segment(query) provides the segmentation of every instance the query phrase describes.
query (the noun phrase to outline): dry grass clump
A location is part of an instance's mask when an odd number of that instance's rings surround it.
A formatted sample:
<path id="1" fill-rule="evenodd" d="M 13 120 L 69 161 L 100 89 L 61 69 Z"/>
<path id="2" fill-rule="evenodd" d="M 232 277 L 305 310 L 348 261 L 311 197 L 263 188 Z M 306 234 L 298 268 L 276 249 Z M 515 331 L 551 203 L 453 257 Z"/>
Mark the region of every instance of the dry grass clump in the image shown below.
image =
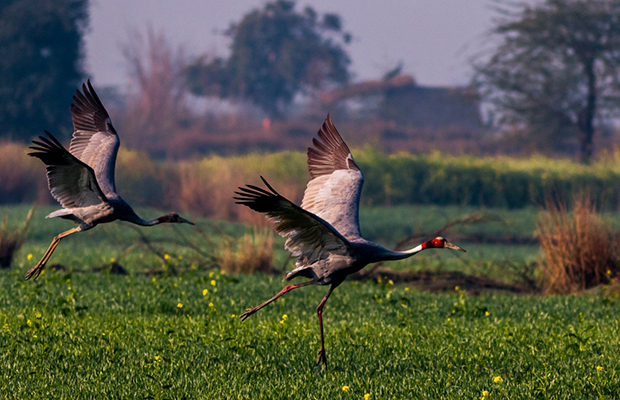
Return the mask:
<path id="1" fill-rule="evenodd" d="M 620 271 L 620 233 L 612 230 L 597 212 L 592 200 L 589 196 L 578 194 L 573 198 L 573 209 L 571 213 L 565 205 L 547 203 L 547 210 L 541 214 L 537 223 L 538 236 L 544 260 L 541 266 L 541 287 L 545 293 L 570 293 L 584 290 L 604 283 L 608 283 L 611 277 L 618 275 Z"/>
<path id="2" fill-rule="evenodd" d="M 273 273 L 275 269 L 273 265 L 273 232 L 267 229 L 255 230 L 252 235 L 246 233 L 241 240 L 229 240 L 223 244 L 221 252 L 217 258 L 222 269 L 227 273 L 252 273 L 256 272 Z"/>
<path id="3" fill-rule="evenodd" d="M 7 223 L 7 217 L 4 216 L 0 230 L 0 268 L 6 269 L 10 267 L 14 258 L 15 253 L 21 248 L 26 239 L 29 226 L 32 217 L 34 213 L 34 208 L 31 208 L 29 212 L 23 228 L 21 230 L 17 230 L 13 232 L 8 232 Z"/>

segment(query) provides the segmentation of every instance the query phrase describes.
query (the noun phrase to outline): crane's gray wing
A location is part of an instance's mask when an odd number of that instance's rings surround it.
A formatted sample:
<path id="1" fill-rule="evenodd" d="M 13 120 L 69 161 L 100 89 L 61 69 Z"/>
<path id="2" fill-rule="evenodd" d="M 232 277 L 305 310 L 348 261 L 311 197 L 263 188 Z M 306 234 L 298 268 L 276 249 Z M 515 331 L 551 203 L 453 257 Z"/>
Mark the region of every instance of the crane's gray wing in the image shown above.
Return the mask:
<path id="1" fill-rule="evenodd" d="M 275 230 L 281 236 L 287 238 L 285 248 L 294 256 L 298 257 L 297 266 L 308 266 L 318 261 L 326 258 L 332 253 L 343 254 L 350 248 L 349 242 L 328 223 L 319 217 L 301 208 L 280 195 L 269 184 L 261 175 L 261 178 L 270 191 L 253 185 L 248 185 L 244 187 L 240 187 L 235 198 L 237 204 L 242 204 L 258 212 L 266 214 L 275 224 Z"/>
<path id="2" fill-rule="evenodd" d="M 74 130 L 73 137 L 70 143 L 69 152 L 93 169 L 98 182 L 103 192 L 108 195 L 116 192 L 114 177 L 115 164 L 120 141 L 107 112 L 92 86 L 88 80 L 88 87 L 83 83 L 82 92 L 76 91 L 71 109 Z"/>
<path id="3" fill-rule="evenodd" d="M 308 167 L 311 177 L 304 194 L 301 207 L 328 222 L 347 239 L 353 241 L 361 236 L 359 225 L 359 201 L 364 179 L 359 167 L 355 163 L 348 147 L 339 134 L 332 122 L 329 113 L 318 134 L 318 138 L 313 138 L 314 148 L 308 148 Z"/>
<path id="4" fill-rule="evenodd" d="M 45 131 L 49 138 L 40 136 L 40 141 L 33 141 L 34 145 L 29 148 L 35 150 L 27 155 L 41 159 L 46 165 L 48 186 L 53 197 L 65 208 L 80 208 L 107 202 L 107 198 L 99 187 L 95 174 L 92 168 L 79 160 L 63 147 L 53 135 Z"/>

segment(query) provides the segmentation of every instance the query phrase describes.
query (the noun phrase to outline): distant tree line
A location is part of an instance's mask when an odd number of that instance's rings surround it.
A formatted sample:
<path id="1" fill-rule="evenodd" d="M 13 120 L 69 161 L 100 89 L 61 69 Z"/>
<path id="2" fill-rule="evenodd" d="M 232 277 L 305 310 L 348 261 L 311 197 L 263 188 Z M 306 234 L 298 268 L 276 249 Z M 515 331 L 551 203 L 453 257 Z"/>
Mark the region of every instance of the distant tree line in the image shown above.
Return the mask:
<path id="1" fill-rule="evenodd" d="M 578 149 L 582 163 L 591 162 L 596 136 L 607 122 L 619 117 L 620 103 L 620 0 L 546 0 L 534 3 L 498 0 L 498 17 L 491 32 L 496 46 L 475 61 L 475 83 L 494 116 L 494 128 L 505 132 L 517 132 L 528 140 L 536 151 L 554 152 Z M 198 96 L 214 96 L 251 102 L 272 118 L 283 118 L 296 97 L 346 84 L 351 77 L 349 56 L 346 49 L 352 35 L 344 29 L 341 17 L 332 13 L 320 14 L 310 7 L 298 10 L 293 0 L 273 0 L 249 12 L 223 32 L 230 40 L 230 54 L 227 58 L 204 55 L 187 62 L 176 56 L 162 38 L 150 31 L 148 37 L 175 74 L 165 81 L 142 68 L 139 49 L 126 47 L 123 52 L 132 64 L 141 86 L 151 88 L 143 97 L 161 97 L 163 93 L 171 93 L 173 104 L 179 104 L 180 94 L 175 85 Z M 26 141 L 45 128 L 69 134 L 68 100 L 85 77 L 83 39 L 88 27 L 88 0 L 5 0 L 0 3 L 0 137 Z M 157 105 L 140 114 L 157 127 L 169 126 L 153 120 L 162 115 L 171 120 L 170 112 L 184 107 L 171 108 L 168 103 L 159 99 Z M 148 85 L 143 81 L 150 76 L 159 81 L 158 85 Z"/>

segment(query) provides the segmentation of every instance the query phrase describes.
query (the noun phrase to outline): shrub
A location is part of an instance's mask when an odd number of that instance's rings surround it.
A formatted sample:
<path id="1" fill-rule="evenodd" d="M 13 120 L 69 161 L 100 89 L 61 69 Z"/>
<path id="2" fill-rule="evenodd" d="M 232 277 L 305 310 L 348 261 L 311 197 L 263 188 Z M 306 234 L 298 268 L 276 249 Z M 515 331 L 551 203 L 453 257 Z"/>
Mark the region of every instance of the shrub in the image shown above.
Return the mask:
<path id="1" fill-rule="evenodd" d="M 579 193 L 573 199 L 573 211 L 569 212 L 565 205 L 548 202 L 546 211 L 542 212 L 537 223 L 538 236 L 544 260 L 541 266 L 541 285 L 545 293 L 570 293 L 584 290 L 603 283 L 607 283 L 612 276 L 616 276 L 620 271 L 620 233 L 612 231 L 607 223 L 597 214 L 595 206 L 589 197 Z"/>

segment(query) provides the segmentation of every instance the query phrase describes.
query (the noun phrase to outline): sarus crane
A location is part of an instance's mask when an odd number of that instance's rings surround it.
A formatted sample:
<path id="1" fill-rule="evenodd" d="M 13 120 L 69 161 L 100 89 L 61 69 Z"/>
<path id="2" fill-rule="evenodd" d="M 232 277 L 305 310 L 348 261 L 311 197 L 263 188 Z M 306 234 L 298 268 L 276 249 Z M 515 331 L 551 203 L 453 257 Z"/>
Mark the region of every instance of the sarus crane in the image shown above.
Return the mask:
<path id="1" fill-rule="evenodd" d="M 152 220 L 144 220 L 137 215 L 128 203 L 117 194 L 114 179 L 115 164 L 120 141 L 107 112 L 89 81 L 82 85 L 82 93 L 78 89 L 71 105 L 71 111 L 74 131 L 68 152 L 53 135 L 46 131 L 47 137 L 40 136 L 40 141 L 33 141 L 31 156 L 41 159 L 46 166 L 48 187 L 54 199 L 58 201 L 63 208 L 49 214 L 47 218 L 60 217 L 74 222 L 79 225 L 56 236 L 39 262 L 26 274 L 25 279 L 38 277 L 57 246 L 62 239 L 72 234 L 89 230 L 99 224 L 120 220 L 143 226 L 151 226 L 163 223 L 181 223 L 194 224 L 175 213 L 170 213 Z"/>
<path id="2" fill-rule="evenodd" d="M 319 351 L 317 364 L 327 365 L 323 331 L 322 310 L 333 290 L 341 284 L 347 276 L 359 271 L 367 265 L 375 262 L 406 259 L 426 249 L 450 249 L 465 252 L 463 249 L 447 241 L 442 237 L 437 237 L 406 251 L 392 251 L 365 239 L 361 235 L 359 224 L 359 201 L 364 178 L 350 151 L 333 124 L 329 115 L 318 133 L 318 138 L 313 138 L 314 148 L 308 148 L 308 167 L 311 178 L 304 193 L 301 206 L 296 205 L 282 196 L 261 176 L 267 189 L 251 185 L 239 188 L 234 198 L 236 202 L 266 215 L 273 221 L 276 232 L 286 238 L 285 247 L 297 259 L 296 268 L 286 274 L 285 281 L 298 277 L 309 278 L 306 282 L 286 286 L 276 295 L 260 305 L 247 309 L 240 317 L 242 321 L 285 294 L 295 289 L 310 285 L 331 285 L 327 293 L 317 308 L 321 339 L 321 347 Z"/>

